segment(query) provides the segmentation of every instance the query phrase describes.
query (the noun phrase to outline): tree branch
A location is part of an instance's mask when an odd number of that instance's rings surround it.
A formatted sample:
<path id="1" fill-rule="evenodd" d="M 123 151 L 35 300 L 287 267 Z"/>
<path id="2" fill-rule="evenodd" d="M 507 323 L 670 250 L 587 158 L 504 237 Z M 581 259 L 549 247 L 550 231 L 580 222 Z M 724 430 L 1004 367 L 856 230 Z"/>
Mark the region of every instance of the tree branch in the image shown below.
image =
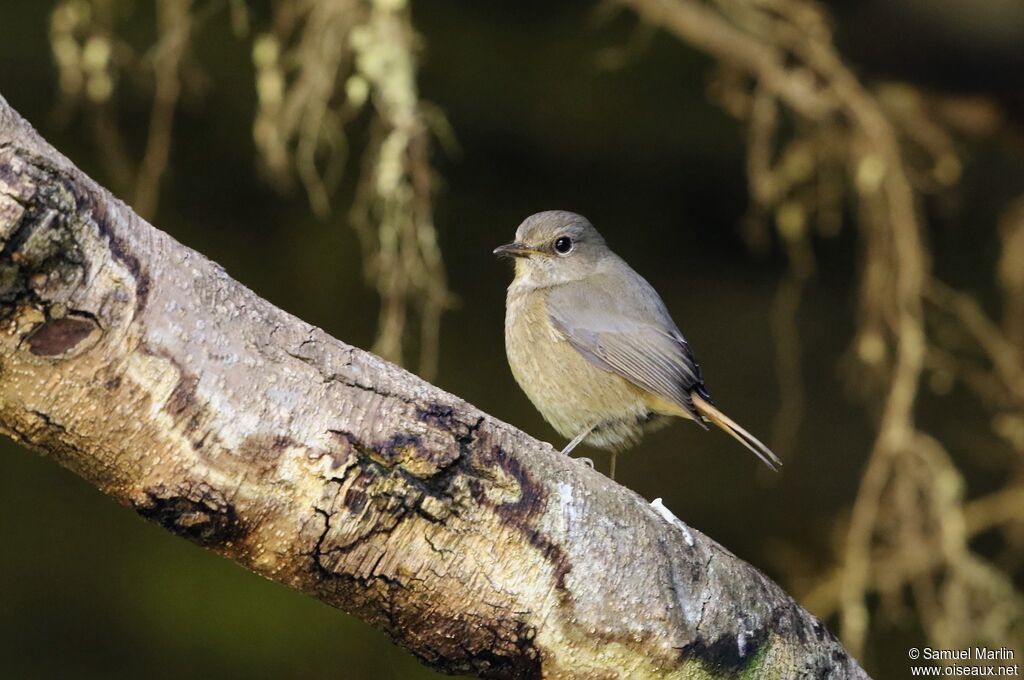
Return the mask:
<path id="1" fill-rule="evenodd" d="M 399 643 L 437 669 L 495 677 L 651 678 L 655 677 L 865 678 L 864 672 L 825 628 L 757 570 L 636 494 L 393 365 L 332 338 L 261 299 L 208 260 L 150 226 L 51 148 L 0 97 L 0 324 L 0 430 L 50 456 L 149 520 L 266 576 L 325 601 L 387 631 Z"/>

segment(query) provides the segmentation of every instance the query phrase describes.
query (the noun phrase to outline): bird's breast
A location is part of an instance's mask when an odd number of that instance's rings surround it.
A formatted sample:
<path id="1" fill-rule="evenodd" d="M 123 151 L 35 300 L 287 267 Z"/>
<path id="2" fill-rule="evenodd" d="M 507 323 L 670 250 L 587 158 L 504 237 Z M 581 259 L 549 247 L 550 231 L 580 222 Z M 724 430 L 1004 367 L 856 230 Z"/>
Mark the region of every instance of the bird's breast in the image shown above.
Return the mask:
<path id="1" fill-rule="evenodd" d="M 516 381 L 543 416 L 561 435 L 571 439 L 584 429 L 594 424 L 604 428 L 603 434 L 599 431 L 587 441 L 595 445 L 618 446 L 639 436 L 650 413 L 640 390 L 619 376 L 598 367 L 583 357 L 552 324 L 547 311 L 547 290 L 517 290 L 512 286 L 507 297 L 505 332 L 507 358 Z"/>

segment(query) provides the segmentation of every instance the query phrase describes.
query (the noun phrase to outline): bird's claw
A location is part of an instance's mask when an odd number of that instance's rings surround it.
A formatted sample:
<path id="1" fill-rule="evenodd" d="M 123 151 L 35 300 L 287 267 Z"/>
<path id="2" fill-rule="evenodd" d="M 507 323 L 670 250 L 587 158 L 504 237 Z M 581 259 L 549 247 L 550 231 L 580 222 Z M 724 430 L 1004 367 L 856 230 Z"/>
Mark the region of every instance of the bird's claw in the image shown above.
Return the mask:
<path id="1" fill-rule="evenodd" d="M 591 458 L 581 457 L 577 457 L 573 460 L 583 463 L 591 469 L 594 469 L 594 463 Z"/>

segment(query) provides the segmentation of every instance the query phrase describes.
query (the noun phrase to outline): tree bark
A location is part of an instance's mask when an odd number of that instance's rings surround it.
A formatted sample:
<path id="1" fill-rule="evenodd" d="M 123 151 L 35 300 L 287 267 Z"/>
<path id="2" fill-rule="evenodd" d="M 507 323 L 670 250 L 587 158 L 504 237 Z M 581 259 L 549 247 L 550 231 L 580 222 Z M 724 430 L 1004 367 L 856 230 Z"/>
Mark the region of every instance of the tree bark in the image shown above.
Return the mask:
<path id="1" fill-rule="evenodd" d="M 13 438 L 53 457 L 114 498 L 167 529 L 281 583 L 335 605 L 382 629 L 428 664 L 444 671 L 507 678 L 641 678 L 646 677 L 867 678 L 828 631 L 765 576 L 695 530 L 600 474 L 374 355 L 344 344 L 259 298 L 212 262 L 147 224 L 41 139 L 0 97 L 0 429 Z"/>

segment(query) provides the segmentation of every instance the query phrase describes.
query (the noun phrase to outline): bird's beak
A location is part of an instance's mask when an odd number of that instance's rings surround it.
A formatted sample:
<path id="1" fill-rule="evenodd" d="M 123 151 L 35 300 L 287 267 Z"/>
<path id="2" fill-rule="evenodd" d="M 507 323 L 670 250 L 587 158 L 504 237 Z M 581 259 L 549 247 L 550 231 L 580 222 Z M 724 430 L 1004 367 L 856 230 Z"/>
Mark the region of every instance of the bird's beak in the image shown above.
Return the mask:
<path id="1" fill-rule="evenodd" d="M 534 254 L 541 252 L 524 244 L 516 242 L 512 242 L 498 247 L 494 249 L 493 253 L 500 257 L 505 257 L 528 258 Z"/>

